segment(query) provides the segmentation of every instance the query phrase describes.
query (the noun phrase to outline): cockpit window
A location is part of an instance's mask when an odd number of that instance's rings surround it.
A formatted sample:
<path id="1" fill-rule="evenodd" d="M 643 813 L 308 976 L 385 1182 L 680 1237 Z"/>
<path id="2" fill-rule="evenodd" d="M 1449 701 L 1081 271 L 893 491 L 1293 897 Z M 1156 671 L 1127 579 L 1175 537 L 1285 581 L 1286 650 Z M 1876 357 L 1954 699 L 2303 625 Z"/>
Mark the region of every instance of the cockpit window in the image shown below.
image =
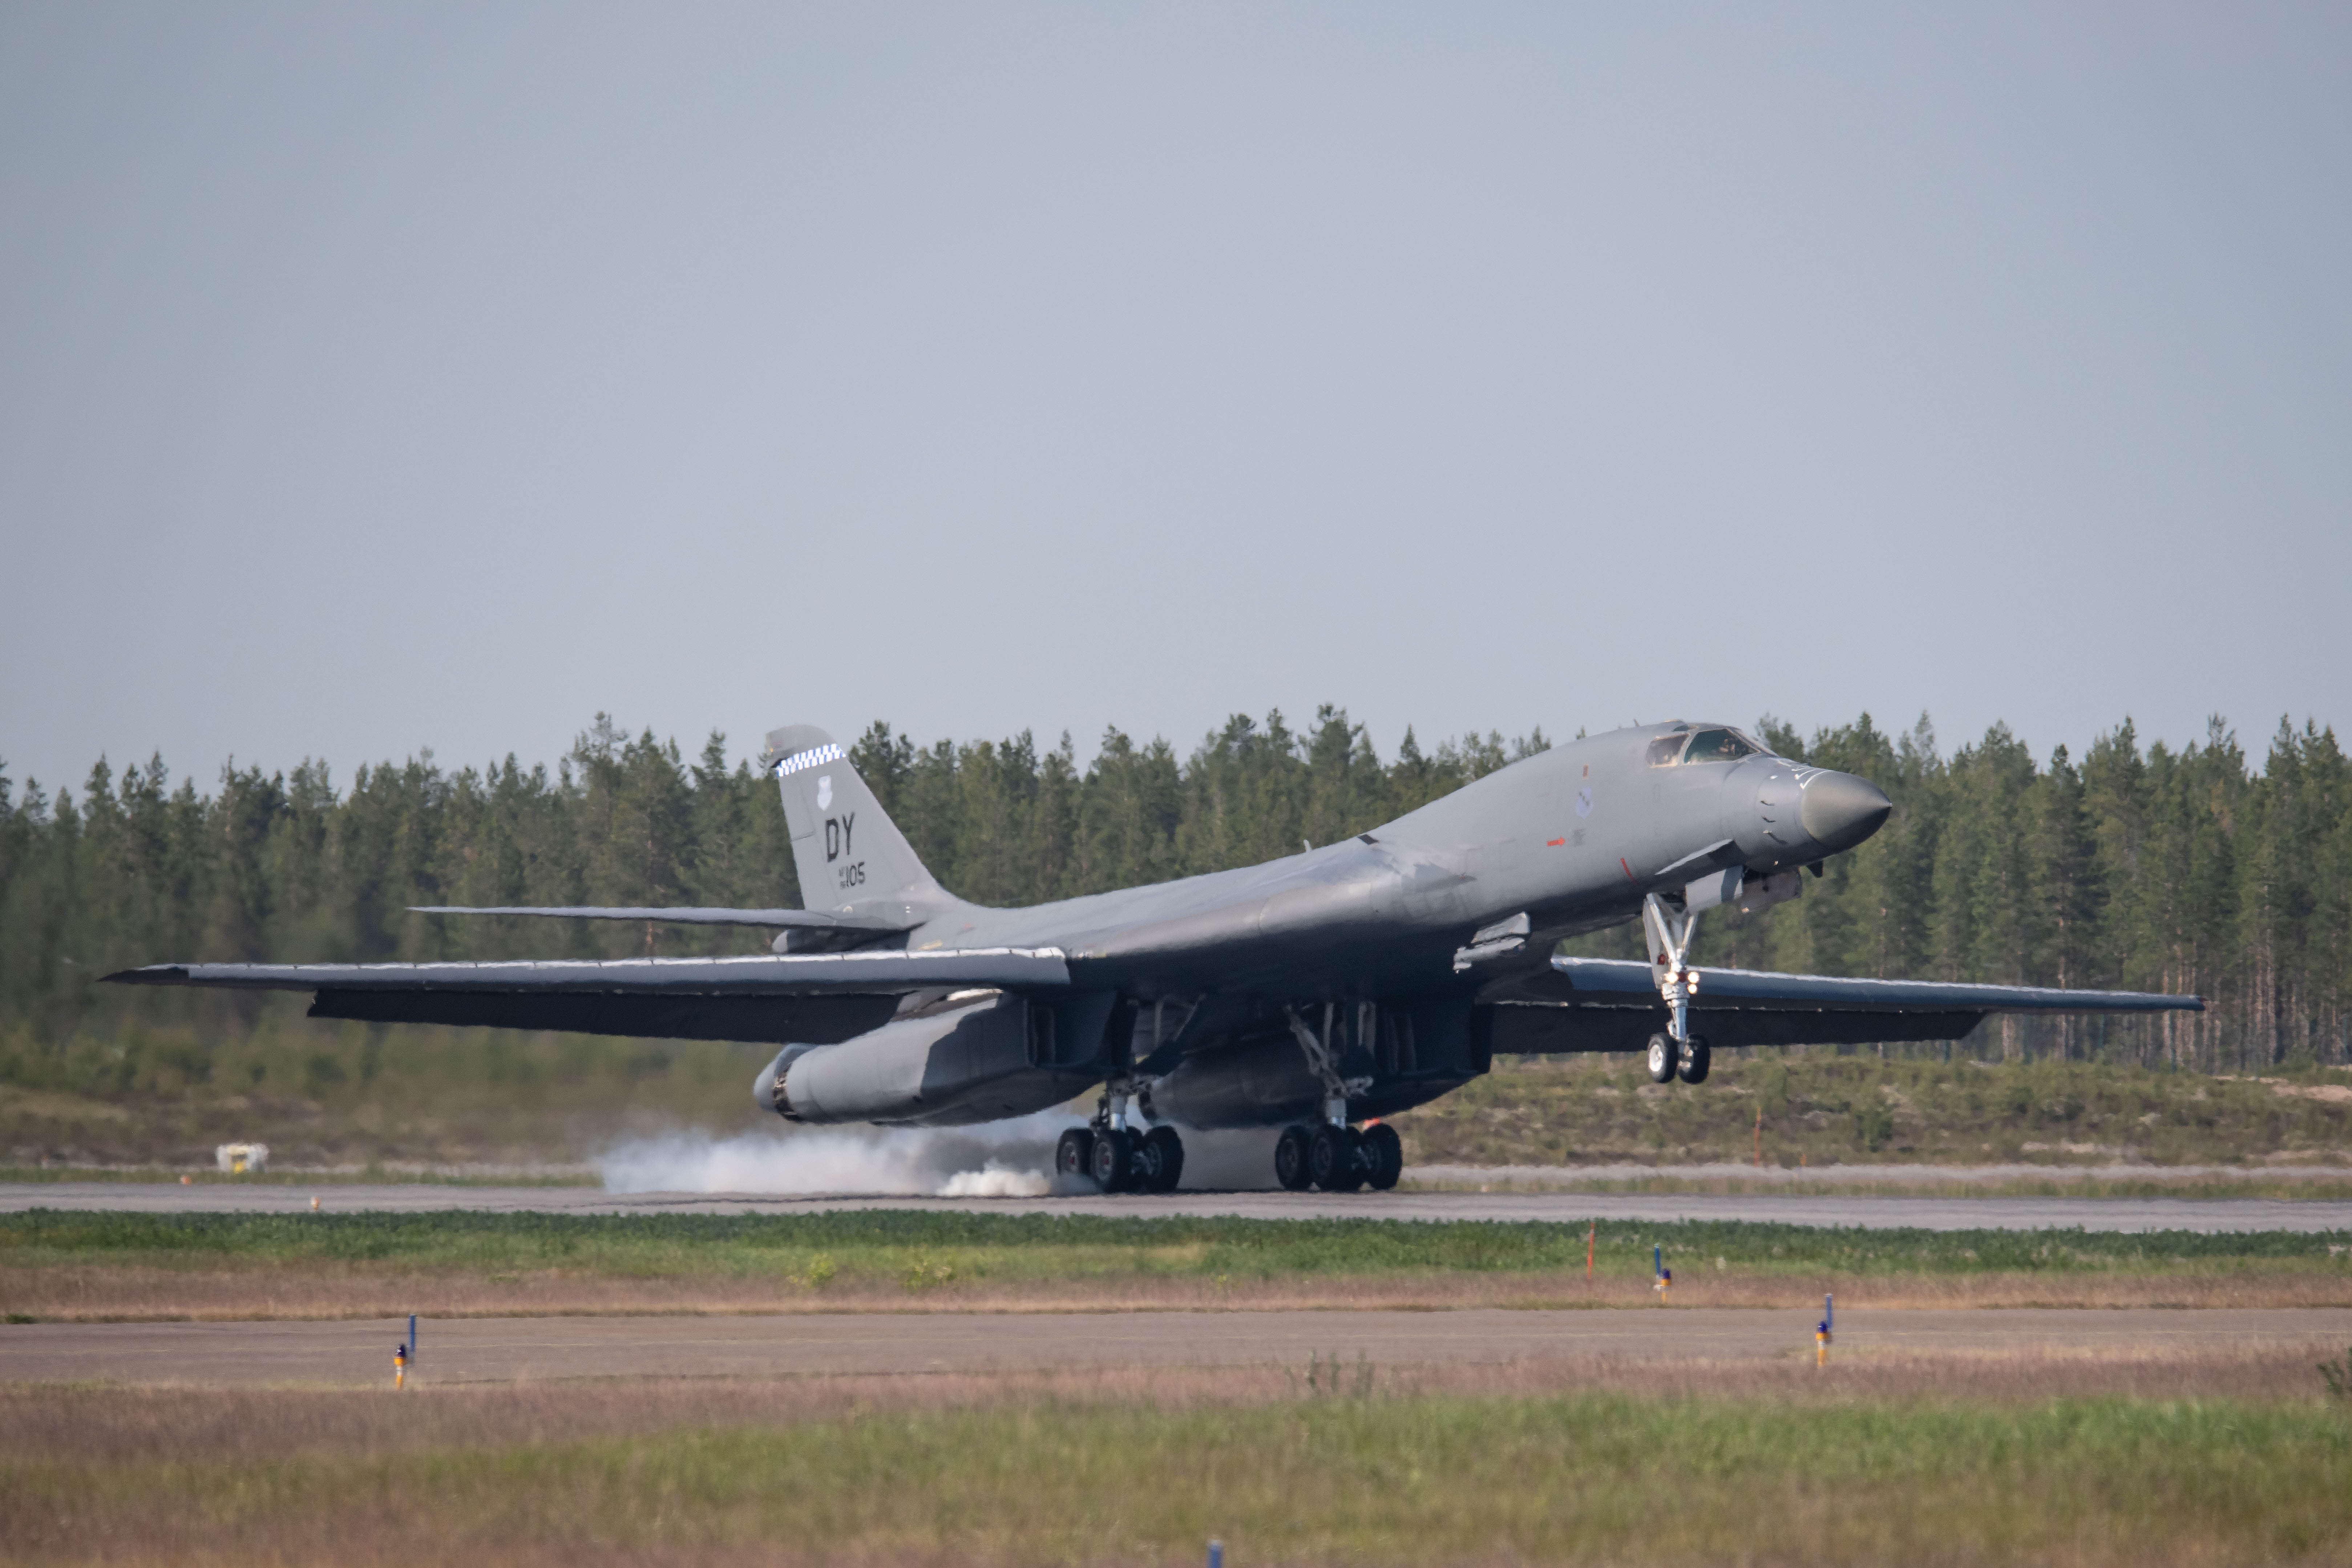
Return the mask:
<path id="1" fill-rule="evenodd" d="M 1735 760 L 1758 753 L 1759 749 L 1729 729 L 1711 729 L 1698 731 L 1691 740 L 1689 746 L 1682 760 L 1685 764 Z"/>
<path id="2" fill-rule="evenodd" d="M 1647 748 L 1647 760 L 1650 766 L 1658 767 L 1674 765 L 1680 760 L 1682 749 L 1688 737 L 1687 731 L 1678 731 L 1655 738 Z"/>

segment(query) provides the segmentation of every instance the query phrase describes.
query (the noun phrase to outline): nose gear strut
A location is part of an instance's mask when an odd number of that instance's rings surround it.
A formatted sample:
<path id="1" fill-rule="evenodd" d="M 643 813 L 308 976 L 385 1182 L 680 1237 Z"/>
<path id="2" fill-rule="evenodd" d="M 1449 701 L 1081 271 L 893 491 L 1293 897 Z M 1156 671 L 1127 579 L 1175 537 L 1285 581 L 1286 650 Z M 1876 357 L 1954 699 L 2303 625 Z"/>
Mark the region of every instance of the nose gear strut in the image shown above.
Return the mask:
<path id="1" fill-rule="evenodd" d="M 1698 918 L 1697 912 L 1671 907 L 1658 893 L 1653 892 L 1643 898 L 1643 922 L 1651 951 L 1654 980 L 1670 1014 L 1669 1034 L 1678 1048 L 1687 1048 L 1691 1041 L 1688 1021 L 1688 1005 L 1698 990 L 1699 975 L 1686 962 L 1688 946 Z"/>

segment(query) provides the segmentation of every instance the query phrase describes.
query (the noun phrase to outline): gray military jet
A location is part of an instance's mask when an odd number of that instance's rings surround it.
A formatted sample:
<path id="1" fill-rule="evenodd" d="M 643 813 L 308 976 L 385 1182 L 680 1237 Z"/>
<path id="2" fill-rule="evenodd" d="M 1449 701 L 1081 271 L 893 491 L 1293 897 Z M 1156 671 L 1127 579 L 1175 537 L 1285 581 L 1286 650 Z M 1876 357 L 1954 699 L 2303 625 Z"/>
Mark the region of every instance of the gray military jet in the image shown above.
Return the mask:
<path id="1" fill-rule="evenodd" d="M 1607 732 L 1522 760 L 1369 833 L 1255 867 L 1022 909 L 983 909 L 950 895 L 927 872 L 835 742 L 806 725 L 772 731 L 761 760 L 780 784 L 806 909 L 436 908 L 420 912 L 582 917 L 776 929 L 772 953 L 722 958 L 353 964 L 165 964 L 119 973 L 115 982 L 310 990 L 313 1017 L 769 1042 L 782 1047 L 753 1083 L 756 1102 L 792 1121 L 942 1126 L 1023 1116 L 1100 1089 L 1094 1121 L 1061 1139 L 1058 1169 L 1111 1190 L 1172 1190 L 1182 1170 L 1182 1129 L 1279 1128 L 1274 1174 L 1289 1189 L 1391 1188 L 1403 1166 L 1397 1133 L 1375 1120 L 1428 1101 L 1487 1071 L 1494 1052 L 1645 1051 L 1654 1080 L 1703 1083 L 1713 1047 L 1958 1039 L 1992 1013 L 2200 1011 L 2197 996 L 1811 976 L 1700 967 L 1688 962 L 1693 928 L 1709 909 L 1759 910 L 1800 895 L 1806 872 L 1866 839 L 1890 815 L 1890 800 L 1865 779 L 1789 762 L 1730 725 L 1675 723 Z M 1553 956 L 1559 939 L 1638 919 L 1649 963 Z"/>

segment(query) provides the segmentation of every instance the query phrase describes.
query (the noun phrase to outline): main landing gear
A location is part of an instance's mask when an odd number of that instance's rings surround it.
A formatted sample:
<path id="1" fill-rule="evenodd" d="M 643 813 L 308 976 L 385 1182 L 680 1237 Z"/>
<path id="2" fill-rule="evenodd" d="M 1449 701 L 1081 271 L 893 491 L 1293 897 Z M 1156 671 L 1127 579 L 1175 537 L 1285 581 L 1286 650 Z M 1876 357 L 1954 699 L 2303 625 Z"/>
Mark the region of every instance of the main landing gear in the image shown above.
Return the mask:
<path id="1" fill-rule="evenodd" d="M 1090 1177 L 1103 1193 L 1131 1191 L 1160 1193 L 1174 1191 L 1181 1179 L 1185 1152 L 1179 1134 L 1173 1127 L 1160 1126 L 1144 1132 L 1123 1127 L 1071 1128 L 1063 1133 L 1056 1149 L 1055 1170 L 1063 1177 Z"/>
<path id="2" fill-rule="evenodd" d="M 1403 1163 L 1401 1141 L 1393 1129 L 1380 1123 L 1360 1130 L 1328 1123 L 1316 1128 L 1295 1126 L 1285 1129 L 1276 1145 L 1275 1159 L 1276 1180 L 1286 1190 L 1302 1191 L 1311 1186 L 1326 1192 L 1353 1192 L 1367 1186 L 1379 1191 L 1392 1190 L 1401 1177 Z"/>
<path id="3" fill-rule="evenodd" d="M 1297 1192 L 1312 1187 L 1327 1192 L 1388 1191 L 1397 1186 L 1403 1166 L 1402 1146 L 1395 1130 L 1374 1121 L 1359 1129 L 1350 1126 L 1349 1099 L 1366 1094 L 1374 1081 L 1369 1077 L 1342 1074 L 1339 1005 L 1325 1004 L 1318 1028 L 1294 1008 L 1283 1009 L 1293 1034 L 1323 1092 L 1321 1124 L 1291 1126 L 1281 1131 L 1275 1152 L 1276 1174 L 1281 1187 Z M 1179 1186 L 1186 1154 L 1177 1130 L 1164 1124 L 1143 1131 L 1129 1125 L 1129 1109 L 1138 1087 L 1129 1076 L 1109 1079 L 1090 1126 L 1065 1131 L 1056 1147 L 1055 1170 L 1063 1179 L 1090 1179 L 1100 1192 L 1167 1193 Z M 1365 1005 L 1359 1022 L 1359 1037 L 1369 1033 L 1370 1004 Z"/>
<path id="4" fill-rule="evenodd" d="M 1295 1126 L 1285 1129 L 1276 1144 L 1275 1159 L 1276 1180 L 1286 1190 L 1301 1191 L 1312 1186 L 1326 1192 L 1354 1192 L 1367 1186 L 1381 1192 L 1394 1188 L 1404 1163 L 1400 1139 L 1393 1130 L 1377 1122 L 1357 1131 L 1349 1126 L 1348 1100 L 1370 1089 L 1371 1079 L 1342 1077 L 1334 1036 L 1337 1006 L 1326 1004 L 1318 1030 L 1290 1007 L 1284 1013 L 1310 1071 L 1320 1080 L 1325 1095 L 1323 1124 L 1312 1127 Z"/>
<path id="5" fill-rule="evenodd" d="M 1276 1174 L 1281 1186 L 1293 1192 L 1313 1188 L 1326 1192 L 1387 1191 L 1397 1186 L 1404 1164 L 1401 1140 L 1393 1128 L 1376 1123 L 1359 1130 L 1343 1125 L 1294 1126 L 1283 1130 L 1275 1150 Z M 1055 1171 L 1065 1178 L 1091 1180 L 1101 1192 L 1168 1193 L 1178 1187 L 1184 1163 L 1184 1148 L 1177 1130 L 1165 1124 L 1148 1131 L 1100 1126 L 1067 1129 L 1061 1136 L 1055 1152 Z"/>

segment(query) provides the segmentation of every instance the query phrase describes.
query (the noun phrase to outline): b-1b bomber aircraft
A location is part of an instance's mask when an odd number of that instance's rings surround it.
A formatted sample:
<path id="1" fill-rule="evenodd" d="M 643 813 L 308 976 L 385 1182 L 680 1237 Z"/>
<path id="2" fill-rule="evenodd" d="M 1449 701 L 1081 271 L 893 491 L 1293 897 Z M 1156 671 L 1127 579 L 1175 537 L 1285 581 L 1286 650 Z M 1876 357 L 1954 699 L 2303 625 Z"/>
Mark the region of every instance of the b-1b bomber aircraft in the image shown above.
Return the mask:
<path id="1" fill-rule="evenodd" d="M 431 908 L 420 913 L 578 917 L 773 929 L 772 952 L 744 956 L 352 964 L 165 963 L 108 976 L 117 982 L 309 990 L 312 1017 L 759 1042 L 781 1047 L 752 1084 L 756 1103 L 791 1121 L 938 1127 L 1020 1117 L 1098 1091 L 1092 1124 L 1066 1131 L 1055 1152 L 1059 1172 L 1111 1191 L 1171 1191 L 1181 1176 L 1184 1131 L 1277 1127 L 1273 1176 L 1290 1190 L 1392 1188 L 1404 1164 L 1398 1134 L 1381 1119 L 1433 1100 L 1488 1070 L 1495 1052 L 1644 1051 L 1655 1082 L 1704 1083 L 1713 1047 L 1958 1039 L 1991 1014 L 2201 1010 L 2196 996 L 1801 975 L 1704 967 L 1689 962 L 1693 929 L 1708 910 L 1758 910 L 1800 895 L 1807 873 L 1868 838 L 1890 815 L 1889 798 L 1866 779 L 1790 762 L 1732 725 L 1675 722 L 1604 732 L 1519 761 L 1370 832 L 1256 866 L 1020 909 L 984 909 L 950 894 L 926 870 L 838 744 L 813 726 L 772 731 L 761 760 L 780 786 L 805 908 Z M 1648 962 L 1555 956 L 1561 939 L 1639 920 Z"/>

